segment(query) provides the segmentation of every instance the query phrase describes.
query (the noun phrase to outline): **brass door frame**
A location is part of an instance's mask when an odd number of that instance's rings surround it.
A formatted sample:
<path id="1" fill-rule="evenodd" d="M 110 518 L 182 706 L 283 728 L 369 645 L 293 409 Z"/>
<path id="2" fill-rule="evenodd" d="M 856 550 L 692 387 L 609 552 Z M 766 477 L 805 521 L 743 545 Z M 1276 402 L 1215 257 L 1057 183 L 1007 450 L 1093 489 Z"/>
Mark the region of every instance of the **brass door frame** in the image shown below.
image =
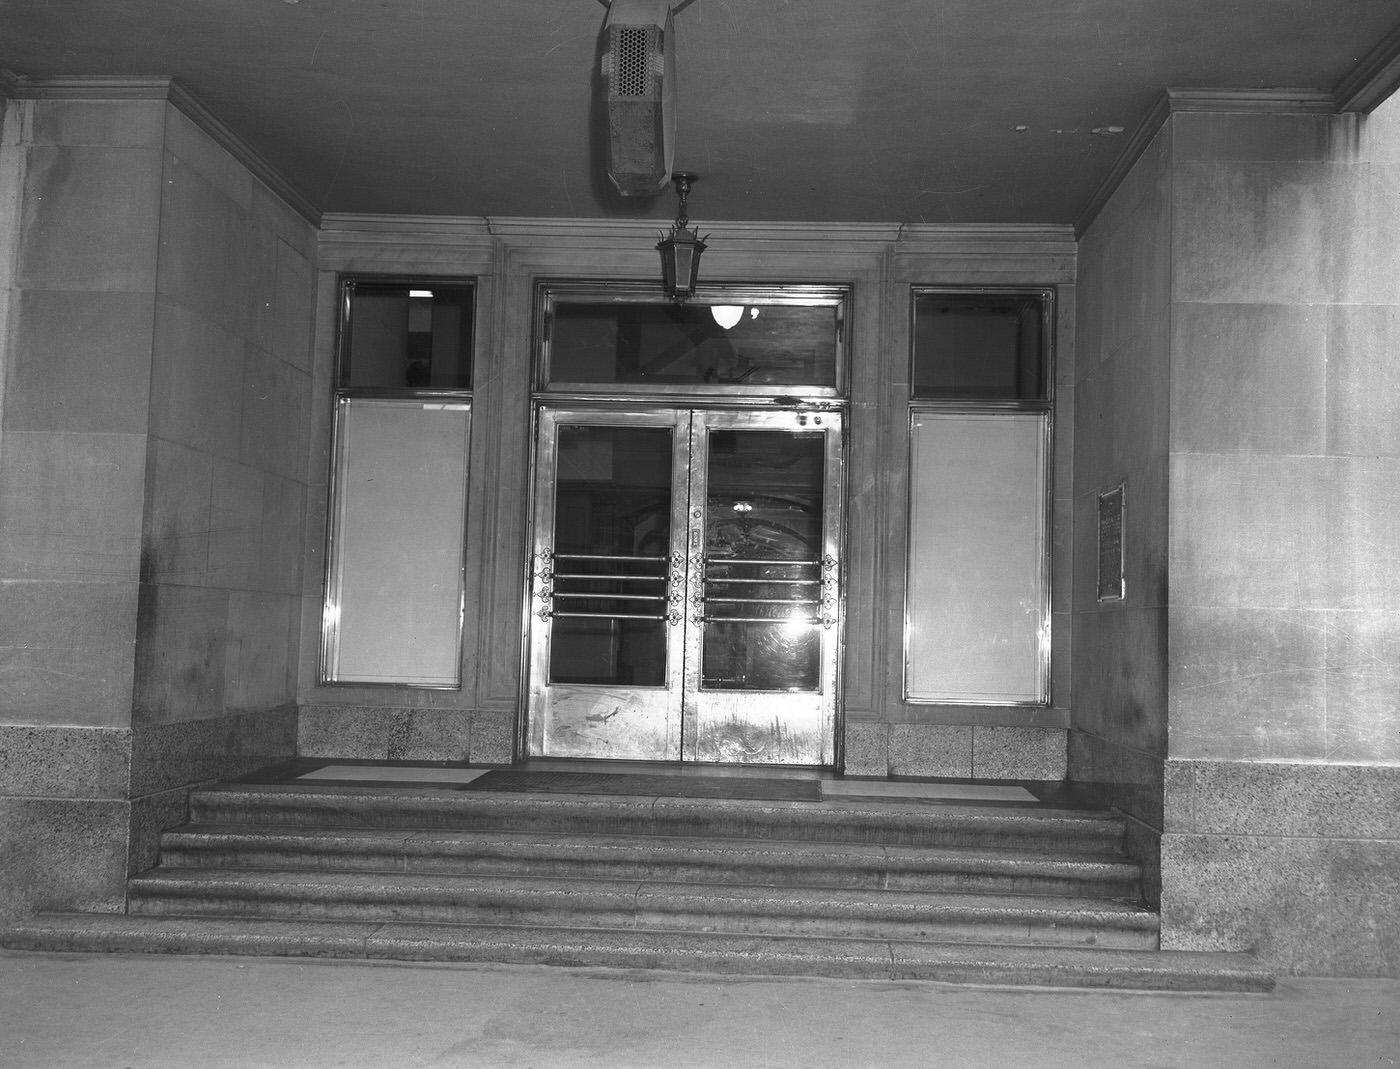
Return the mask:
<path id="1" fill-rule="evenodd" d="M 835 761 L 842 609 L 840 558 L 843 514 L 843 412 L 828 404 L 767 410 L 639 404 L 583 405 L 538 405 L 527 627 L 527 751 L 534 756 L 756 764 L 833 765 Z M 663 687 L 551 683 L 550 663 L 553 622 L 560 610 L 554 581 L 562 571 L 554 549 L 559 427 L 563 426 L 653 427 L 671 430 L 670 536 L 665 563 L 664 611 L 655 601 L 638 602 L 648 620 L 664 616 L 667 656 Z M 817 682 L 813 690 L 705 689 L 701 677 L 702 649 L 707 621 L 705 557 L 709 435 L 713 432 L 758 430 L 822 435 L 821 539 L 803 573 L 811 578 L 788 627 L 809 628 L 818 635 Z"/>

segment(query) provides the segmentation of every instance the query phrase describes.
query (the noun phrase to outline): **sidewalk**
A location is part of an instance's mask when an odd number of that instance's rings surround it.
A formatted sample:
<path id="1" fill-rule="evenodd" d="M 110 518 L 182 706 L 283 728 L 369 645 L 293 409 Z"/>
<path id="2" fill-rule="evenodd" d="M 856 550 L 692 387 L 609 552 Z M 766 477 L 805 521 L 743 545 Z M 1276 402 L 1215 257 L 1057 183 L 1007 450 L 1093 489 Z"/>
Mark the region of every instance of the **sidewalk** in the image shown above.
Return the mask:
<path id="1" fill-rule="evenodd" d="M 738 1069 L 856 1067 L 951 1069 L 1088 1069 L 1130 1067 L 1158 1069 L 1349 1069 L 1400 1066 L 1400 981 L 1281 980 L 1274 995 L 1141 994 L 805 979 L 773 980 L 515 966 L 473 967 L 255 958 L 202 958 L 129 955 L 67 955 L 0 952 L 0 1068 L 9 1069 L 229 1069 L 325 1067 L 490 1067 L 496 1069 L 719 1067 Z"/>

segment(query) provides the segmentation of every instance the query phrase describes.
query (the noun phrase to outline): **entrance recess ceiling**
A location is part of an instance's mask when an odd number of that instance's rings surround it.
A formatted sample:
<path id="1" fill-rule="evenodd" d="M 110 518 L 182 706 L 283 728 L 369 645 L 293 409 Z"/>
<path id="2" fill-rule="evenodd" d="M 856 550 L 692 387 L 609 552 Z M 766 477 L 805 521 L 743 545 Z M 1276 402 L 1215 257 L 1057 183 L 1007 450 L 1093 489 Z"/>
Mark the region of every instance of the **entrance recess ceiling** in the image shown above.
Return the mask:
<path id="1" fill-rule="evenodd" d="M 797 4 L 705 0 L 677 6 L 677 162 L 705 172 L 705 217 L 711 221 L 1068 224 L 1080 218 L 1168 87 L 1248 91 L 1287 86 L 1332 91 L 1342 107 L 1374 105 L 1369 74 L 1386 90 L 1387 58 L 1400 49 L 1396 0 L 1073 1 L 941 0 L 936 6 L 903 0 L 804 0 Z M 89 92 L 128 94 L 155 76 L 171 76 L 317 214 L 324 213 L 649 220 L 664 226 L 675 212 L 668 198 L 622 198 L 605 175 L 602 104 L 596 76 L 605 11 L 595 0 L 478 0 L 472 3 L 173 3 L 163 0 L 5 0 L 0 68 L 16 75 L 15 95 L 83 83 Z"/>

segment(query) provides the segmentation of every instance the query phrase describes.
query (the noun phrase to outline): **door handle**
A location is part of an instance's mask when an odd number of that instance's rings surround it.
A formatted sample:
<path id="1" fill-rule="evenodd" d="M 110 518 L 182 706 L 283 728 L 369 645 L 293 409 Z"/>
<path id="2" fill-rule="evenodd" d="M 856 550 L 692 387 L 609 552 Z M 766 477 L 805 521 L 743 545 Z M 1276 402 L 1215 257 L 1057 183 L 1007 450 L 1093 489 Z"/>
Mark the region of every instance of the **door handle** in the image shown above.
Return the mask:
<path id="1" fill-rule="evenodd" d="M 819 621 L 822 627 L 828 630 L 838 622 L 835 610 L 839 601 L 839 594 L 837 581 L 839 561 L 828 553 L 821 558 L 821 610 Z"/>

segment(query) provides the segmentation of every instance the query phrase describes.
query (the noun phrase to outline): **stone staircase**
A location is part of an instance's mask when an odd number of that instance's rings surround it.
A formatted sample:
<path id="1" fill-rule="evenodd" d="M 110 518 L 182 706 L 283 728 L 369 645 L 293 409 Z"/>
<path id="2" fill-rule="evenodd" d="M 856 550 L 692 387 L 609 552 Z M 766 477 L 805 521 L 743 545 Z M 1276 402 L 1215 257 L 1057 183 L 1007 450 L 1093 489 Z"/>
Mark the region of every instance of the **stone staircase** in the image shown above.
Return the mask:
<path id="1" fill-rule="evenodd" d="M 1109 812 L 1040 806 L 938 804 L 846 798 L 819 802 L 224 784 L 193 792 L 188 824 L 164 833 L 159 866 L 129 879 L 127 914 L 44 914 L 5 930 L 2 943 L 13 949 L 300 955 L 379 959 L 550 964 L 761 974 L 1187 990 L 1269 990 L 1273 977 L 1246 955 L 1159 952 L 1157 915 L 1141 903 L 1140 872 L 1121 852 L 1122 820 Z"/>

